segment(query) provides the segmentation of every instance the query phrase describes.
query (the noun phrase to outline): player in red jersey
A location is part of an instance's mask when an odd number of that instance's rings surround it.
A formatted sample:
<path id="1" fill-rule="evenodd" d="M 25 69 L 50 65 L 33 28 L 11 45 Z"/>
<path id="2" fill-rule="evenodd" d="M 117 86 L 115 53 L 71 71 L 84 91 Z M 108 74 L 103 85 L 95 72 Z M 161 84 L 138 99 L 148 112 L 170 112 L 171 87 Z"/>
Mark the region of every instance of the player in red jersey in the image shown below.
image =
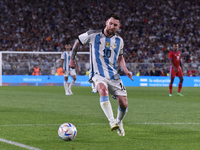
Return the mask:
<path id="1" fill-rule="evenodd" d="M 183 96 L 180 92 L 182 88 L 183 78 L 183 73 L 181 67 L 182 69 L 181 59 L 181 55 L 180 51 L 178 51 L 179 46 L 178 44 L 174 44 L 173 46 L 173 50 L 169 52 L 169 53 L 168 57 L 171 65 L 170 66 L 170 70 L 169 68 L 170 73 L 171 81 L 169 85 L 169 96 L 172 96 L 172 89 L 175 76 L 178 76 L 180 80 L 178 87 L 178 90 L 177 95 L 179 96 Z"/>

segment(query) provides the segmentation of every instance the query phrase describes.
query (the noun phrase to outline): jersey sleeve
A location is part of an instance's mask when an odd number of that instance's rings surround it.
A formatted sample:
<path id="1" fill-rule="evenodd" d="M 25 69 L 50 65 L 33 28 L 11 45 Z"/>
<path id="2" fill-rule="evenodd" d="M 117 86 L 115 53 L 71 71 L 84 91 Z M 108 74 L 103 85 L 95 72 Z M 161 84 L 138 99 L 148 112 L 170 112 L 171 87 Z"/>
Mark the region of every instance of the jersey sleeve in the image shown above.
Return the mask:
<path id="1" fill-rule="evenodd" d="M 120 46 L 120 50 L 119 55 L 123 55 L 124 43 L 122 39 L 121 38 L 122 42 Z"/>
<path id="2" fill-rule="evenodd" d="M 169 52 L 168 57 L 168 59 L 172 59 L 172 52 Z"/>
<path id="3" fill-rule="evenodd" d="M 61 57 L 61 59 L 64 59 L 64 52 L 62 52 Z"/>
<path id="4" fill-rule="evenodd" d="M 84 45 L 89 42 L 89 36 L 88 32 L 86 32 L 78 36 L 78 39 L 81 44 Z"/>

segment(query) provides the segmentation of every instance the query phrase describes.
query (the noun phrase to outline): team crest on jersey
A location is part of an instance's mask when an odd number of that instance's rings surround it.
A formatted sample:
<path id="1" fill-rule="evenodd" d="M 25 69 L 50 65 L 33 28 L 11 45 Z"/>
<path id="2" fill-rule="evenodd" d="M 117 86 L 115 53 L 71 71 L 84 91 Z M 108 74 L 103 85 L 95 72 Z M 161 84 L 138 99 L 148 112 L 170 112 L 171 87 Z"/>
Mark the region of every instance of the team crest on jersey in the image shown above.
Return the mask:
<path id="1" fill-rule="evenodd" d="M 106 42 L 106 44 L 105 44 L 107 48 L 110 47 L 110 42 Z"/>
<path id="2" fill-rule="evenodd" d="M 114 50 L 115 49 L 117 48 L 117 44 L 115 42 L 113 45 Z"/>

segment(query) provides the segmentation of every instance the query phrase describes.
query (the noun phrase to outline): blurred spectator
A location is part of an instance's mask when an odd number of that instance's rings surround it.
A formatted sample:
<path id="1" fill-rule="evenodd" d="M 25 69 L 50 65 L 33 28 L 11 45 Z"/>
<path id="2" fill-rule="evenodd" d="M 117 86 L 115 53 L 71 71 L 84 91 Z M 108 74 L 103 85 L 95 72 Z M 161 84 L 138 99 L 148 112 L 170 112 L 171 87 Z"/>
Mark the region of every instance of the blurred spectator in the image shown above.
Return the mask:
<path id="1" fill-rule="evenodd" d="M 196 70 L 198 67 L 199 62 L 196 61 L 196 58 L 193 58 L 192 62 L 191 60 L 191 67 Z"/>
<path id="2" fill-rule="evenodd" d="M 57 72 L 56 70 L 57 75 L 64 75 L 62 67 L 60 66 L 57 70 Z"/>
<path id="3" fill-rule="evenodd" d="M 158 67 L 156 67 L 155 72 L 155 76 L 161 76 L 161 72 Z"/>
<path id="4" fill-rule="evenodd" d="M 162 69 L 161 76 L 167 76 L 167 71 L 164 69 Z"/>
<path id="5" fill-rule="evenodd" d="M 31 71 L 28 72 L 28 75 L 32 75 L 34 70 L 33 68 L 29 70 Z"/>
<path id="6" fill-rule="evenodd" d="M 16 66 L 13 66 L 10 72 L 10 75 L 17 75 L 17 73 Z"/>
<path id="7" fill-rule="evenodd" d="M 193 72 L 190 66 L 189 69 L 187 72 L 187 76 L 193 76 Z"/>
<path id="8" fill-rule="evenodd" d="M 88 68 L 85 75 L 88 76 L 89 76 L 89 70 Z"/>
<path id="9" fill-rule="evenodd" d="M 118 70 L 119 75 L 121 76 L 125 75 L 122 69 L 120 67 Z"/>
<path id="10" fill-rule="evenodd" d="M 140 69 L 136 75 L 137 76 L 145 76 L 145 73 L 143 69 Z"/>
<path id="11" fill-rule="evenodd" d="M 33 75 L 37 76 L 41 74 L 40 73 L 41 69 L 36 65 L 33 69 L 32 75 Z"/>
<path id="12" fill-rule="evenodd" d="M 2 0 L 0 3 L 0 51 L 23 51 L 60 52 L 64 45 L 69 42 L 73 43 L 79 34 L 90 29 L 98 29 L 103 27 L 105 18 L 106 15 L 113 11 L 123 16 L 119 33 L 124 38 L 124 56 L 126 63 L 169 63 L 168 59 L 166 55 L 171 48 L 171 43 L 179 43 L 183 57 L 183 63 L 192 63 L 192 67 L 198 68 L 200 60 L 200 4 L 199 0 L 175 0 L 171 1 L 151 0 L 136 0 L 132 1 L 126 0 L 111 1 L 103 0 L 99 1 L 83 0 L 81 4 L 80 1 L 76 0 L 71 1 L 67 0 L 53 0 L 49 1 L 41 0 L 42 1 L 34 0 L 25 1 L 11 0 Z M 39 65 L 39 58 L 35 57 L 36 58 L 31 60 L 34 65 Z M 90 61 L 83 54 L 80 59 L 80 62 Z M 89 46 L 82 46 L 80 51 L 89 51 Z M 26 61 L 30 59 L 28 58 L 17 58 L 17 61 Z M 8 57 L 3 59 L 7 62 L 13 59 Z M 55 58 L 49 60 L 47 63 L 58 60 Z M 86 69 L 82 69 L 84 74 L 88 67 L 87 65 Z"/>
<path id="13" fill-rule="evenodd" d="M 153 72 L 149 69 L 148 68 L 145 74 L 145 76 L 153 76 Z"/>
<path id="14" fill-rule="evenodd" d="M 151 72 L 152 76 L 156 76 L 155 75 L 156 71 L 155 73 L 155 68 L 153 67 Z"/>
<path id="15" fill-rule="evenodd" d="M 196 76 L 196 72 L 194 70 L 192 73 L 193 78 L 194 77 Z"/>

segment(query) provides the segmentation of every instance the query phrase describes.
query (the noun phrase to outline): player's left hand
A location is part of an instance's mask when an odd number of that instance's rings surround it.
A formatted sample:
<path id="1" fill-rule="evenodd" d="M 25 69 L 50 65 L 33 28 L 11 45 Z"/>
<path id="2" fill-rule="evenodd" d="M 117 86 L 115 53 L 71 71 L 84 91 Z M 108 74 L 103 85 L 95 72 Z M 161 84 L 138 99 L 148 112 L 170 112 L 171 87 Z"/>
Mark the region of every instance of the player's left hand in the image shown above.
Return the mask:
<path id="1" fill-rule="evenodd" d="M 132 74 L 131 72 L 126 72 L 128 73 L 124 73 L 133 81 Z"/>
<path id="2" fill-rule="evenodd" d="M 69 67 L 74 69 L 76 67 L 75 60 L 71 59 L 70 59 L 69 63 Z"/>

